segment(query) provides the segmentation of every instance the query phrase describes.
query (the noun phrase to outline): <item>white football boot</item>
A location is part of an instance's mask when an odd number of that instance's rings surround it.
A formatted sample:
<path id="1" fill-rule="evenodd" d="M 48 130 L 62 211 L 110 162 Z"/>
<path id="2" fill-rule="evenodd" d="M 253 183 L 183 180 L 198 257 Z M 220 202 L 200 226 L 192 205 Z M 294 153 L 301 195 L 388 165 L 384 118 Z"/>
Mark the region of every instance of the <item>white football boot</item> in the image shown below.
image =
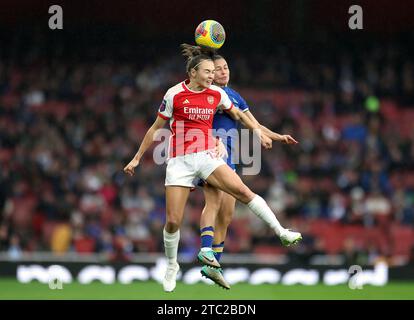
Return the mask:
<path id="1" fill-rule="evenodd" d="M 280 239 L 283 245 L 285 246 L 289 246 L 297 244 L 301 239 L 302 241 L 302 237 L 301 233 L 292 231 L 288 230 L 290 229 L 285 229 L 280 235 Z"/>
<path id="2" fill-rule="evenodd" d="M 179 264 L 177 263 L 171 263 L 173 264 L 168 264 L 164 279 L 163 280 L 163 288 L 165 292 L 173 292 L 176 286 L 176 280 L 177 274 L 180 269 Z"/>

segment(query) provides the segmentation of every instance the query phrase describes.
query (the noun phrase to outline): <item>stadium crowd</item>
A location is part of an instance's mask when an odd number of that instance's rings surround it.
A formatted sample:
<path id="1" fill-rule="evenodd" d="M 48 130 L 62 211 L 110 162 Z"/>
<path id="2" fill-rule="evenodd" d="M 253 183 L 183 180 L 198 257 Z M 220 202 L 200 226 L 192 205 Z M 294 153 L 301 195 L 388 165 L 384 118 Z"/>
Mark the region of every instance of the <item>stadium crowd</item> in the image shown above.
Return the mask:
<path id="1" fill-rule="evenodd" d="M 305 235 L 303 244 L 288 251 L 280 245 L 278 240 L 264 224 L 242 206 L 238 206 L 225 243 L 225 253 L 287 253 L 306 261 L 315 254 L 340 253 L 351 260 L 370 263 L 378 256 L 393 258 L 400 256 L 407 262 L 414 243 L 414 56 L 408 41 L 370 46 L 361 52 L 354 48 L 302 48 L 275 44 L 274 51 L 258 53 L 223 51 L 230 64 L 232 85 L 242 93 L 259 121 L 276 132 L 290 134 L 301 143 L 293 147 L 274 143 L 272 151 L 262 151 L 262 170 L 258 176 L 243 176 L 243 180 L 270 203 L 284 225 L 295 227 Z M 100 252 L 115 260 L 128 260 L 132 252 L 162 252 L 162 229 L 165 214 L 164 183 L 165 168 L 155 164 L 150 150 L 131 179 L 121 171 L 133 155 L 152 121 L 166 89 L 185 78 L 183 58 L 177 53 L 161 55 L 154 59 L 119 59 L 116 54 L 93 60 L 64 54 L 64 50 L 49 57 L 38 42 L 18 58 L 13 55 L 13 46 L 0 60 L 0 249 L 15 258 L 32 251 L 75 252 L 83 253 Z M 181 234 L 180 252 L 194 258 L 199 248 L 199 220 L 204 201 L 201 190 L 191 193 Z M 89 56 L 99 57 L 99 48 L 92 47 Z"/>

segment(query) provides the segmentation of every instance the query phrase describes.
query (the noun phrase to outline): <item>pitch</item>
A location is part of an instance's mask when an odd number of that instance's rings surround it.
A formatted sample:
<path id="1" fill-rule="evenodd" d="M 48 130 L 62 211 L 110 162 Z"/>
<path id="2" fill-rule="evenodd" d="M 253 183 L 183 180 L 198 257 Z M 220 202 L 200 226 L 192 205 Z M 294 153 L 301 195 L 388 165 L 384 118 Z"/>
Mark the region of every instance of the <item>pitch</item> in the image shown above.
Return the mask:
<path id="1" fill-rule="evenodd" d="M 191 300 L 228 300 L 237 299 L 244 300 L 249 299 L 256 300 L 369 300 L 373 299 L 388 300 L 414 300 L 414 282 L 392 282 L 383 287 L 377 287 L 369 285 L 364 286 L 362 290 L 351 290 L 347 285 L 327 286 L 322 284 L 314 286 L 295 285 L 291 286 L 265 284 L 261 285 L 253 285 L 242 283 L 233 285 L 231 290 L 225 291 L 216 286 L 202 283 L 191 285 L 187 285 L 178 281 L 176 291 L 172 293 L 164 293 L 160 284 L 154 281 L 142 282 L 136 282 L 128 285 L 116 283 L 108 285 L 96 282 L 86 285 L 75 282 L 71 284 L 63 284 L 63 288 L 53 290 L 46 284 L 35 282 L 27 284 L 22 284 L 13 279 L 0 279 L 0 300 L 11 299 L 44 299 L 51 300 L 56 299 L 61 300 L 76 299 L 85 300 L 89 299 L 106 300 L 140 300 L 144 299 L 155 300 L 178 300 L 182 299 Z"/>

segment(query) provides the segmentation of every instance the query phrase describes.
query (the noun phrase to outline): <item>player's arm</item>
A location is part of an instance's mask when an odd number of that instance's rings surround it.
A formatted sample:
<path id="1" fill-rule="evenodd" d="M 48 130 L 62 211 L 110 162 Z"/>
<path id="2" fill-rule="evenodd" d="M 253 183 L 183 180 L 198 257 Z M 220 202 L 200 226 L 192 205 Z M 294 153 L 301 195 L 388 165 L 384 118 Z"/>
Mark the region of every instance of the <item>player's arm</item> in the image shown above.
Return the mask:
<path id="1" fill-rule="evenodd" d="M 139 162 L 143 155 L 146 151 L 151 145 L 153 143 L 155 134 L 156 134 L 157 130 L 163 128 L 167 120 L 163 118 L 158 115 L 154 123 L 153 124 L 146 133 L 142 142 L 137 152 L 133 158 L 128 165 L 124 167 L 124 172 L 132 176 L 134 174 L 134 170 L 136 166 L 138 166 Z"/>
<path id="2" fill-rule="evenodd" d="M 224 111 L 228 112 L 233 119 L 241 121 L 243 125 L 244 125 L 258 135 L 258 136 L 263 147 L 270 149 L 272 146 L 272 140 L 264 134 L 262 130 L 254 123 L 247 118 L 238 108 L 234 108 L 226 92 L 220 88 L 218 91 L 220 92 L 221 98 L 219 105 Z"/>
<path id="3" fill-rule="evenodd" d="M 247 128 L 258 134 L 262 144 L 265 148 L 270 149 L 272 146 L 272 139 L 269 137 L 267 135 L 262 129 L 258 123 L 253 121 L 237 108 L 230 108 L 232 109 L 225 110 L 233 119 L 239 121 Z"/>
<path id="4" fill-rule="evenodd" d="M 273 140 L 275 141 L 279 141 L 288 144 L 296 144 L 299 142 L 289 135 L 283 135 L 276 133 L 272 131 L 266 127 L 260 124 L 250 111 L 247 110 L 247 111 L 243 113 L 251 122 L 255 123 L 255 125 L 261 128 L 265 134 Z"/>
<path id="5" fill-rule="evenodd" d="M 237 108 L 231 108 L 230 110 L 226 110 L 227 112 L 234 120 L 239 121 L 247 128 L 253 131 L 257 129 L 257 130 L 261 129 L 259 124 L 257 122 L 253 121 L 249 118 L 242 112 Z"/>

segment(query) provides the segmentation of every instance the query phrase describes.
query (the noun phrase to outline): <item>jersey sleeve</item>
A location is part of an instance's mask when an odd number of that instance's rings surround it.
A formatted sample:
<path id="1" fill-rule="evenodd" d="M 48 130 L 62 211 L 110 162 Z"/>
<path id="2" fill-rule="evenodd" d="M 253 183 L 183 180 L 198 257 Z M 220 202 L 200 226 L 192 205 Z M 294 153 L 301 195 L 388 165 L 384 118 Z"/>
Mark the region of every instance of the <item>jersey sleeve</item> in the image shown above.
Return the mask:
<path id="1" fill-rule="evenodd" d="M 164 96 L 162 102 L 159 107 L 158 112 L 158 116 L 159 116 L 165 120 L 167 120 L 171 118 L 173 114 L 173 96 L 168 90 L 167 92 Z"/>
<path id="2" fill-rule="evenodd" d="M 219 88 L 218 89 L 219 93 L 220 91 L 221 99 L 219 105 L 221 109 L 225 111 L 229 111 L 233 106 L 233 104 L 227 94 L 223 89 Z"/>
<path id="3" fill-rule="evenodd" d="M 249 111 L 249 107 L 248 105 L 242 96 L 238 93 L 237 92 L 238 100 L 238 105 L 239 109 L 243 112 L 245 112 Z"/>

